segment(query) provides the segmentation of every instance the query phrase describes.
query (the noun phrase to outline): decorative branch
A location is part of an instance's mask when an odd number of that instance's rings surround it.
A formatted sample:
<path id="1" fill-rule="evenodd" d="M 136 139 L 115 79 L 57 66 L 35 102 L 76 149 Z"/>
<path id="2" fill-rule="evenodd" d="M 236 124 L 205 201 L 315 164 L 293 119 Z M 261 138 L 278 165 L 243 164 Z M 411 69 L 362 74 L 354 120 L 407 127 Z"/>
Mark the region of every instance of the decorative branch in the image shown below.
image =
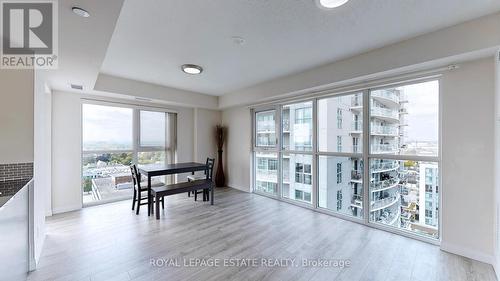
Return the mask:
<path id="1" fill-rule="evenodd" d="M 216 128 L 216 138 L 218 150 L 222 150 L 225 140 L 227 128 L 221 125 L 217 125 Z"/>

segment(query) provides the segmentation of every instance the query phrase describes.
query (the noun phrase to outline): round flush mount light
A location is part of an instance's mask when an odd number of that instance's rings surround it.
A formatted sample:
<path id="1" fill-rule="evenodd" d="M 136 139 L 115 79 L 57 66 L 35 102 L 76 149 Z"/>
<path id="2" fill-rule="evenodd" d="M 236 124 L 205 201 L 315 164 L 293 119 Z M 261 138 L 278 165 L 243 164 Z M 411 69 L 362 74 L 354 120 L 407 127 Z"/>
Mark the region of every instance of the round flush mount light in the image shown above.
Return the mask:
<path id="1" fill-rule="evenodd" d="M 75 7 L 77 6 L 73 7 L 72 8 L 73 13 L 74 13 L 79 16 L 87 18 L 90 16 L 90 13 L 87 11 L 79 7 Z"/>
<path id="2" fill-rule="evenodd" d="M 188 74 L 195 75 L 199 74 L 203 72 L 203 68 L 200 66 L 192 64 L 185 64 L 181 66 L 183 72 L 187 73 Z"/>
<path id="3" fill-rule="evenodd" d="M 350 0 L 315 0 L 319 7 L 325 9 L 333 9 L 341 6 L 347 3 Z"/>

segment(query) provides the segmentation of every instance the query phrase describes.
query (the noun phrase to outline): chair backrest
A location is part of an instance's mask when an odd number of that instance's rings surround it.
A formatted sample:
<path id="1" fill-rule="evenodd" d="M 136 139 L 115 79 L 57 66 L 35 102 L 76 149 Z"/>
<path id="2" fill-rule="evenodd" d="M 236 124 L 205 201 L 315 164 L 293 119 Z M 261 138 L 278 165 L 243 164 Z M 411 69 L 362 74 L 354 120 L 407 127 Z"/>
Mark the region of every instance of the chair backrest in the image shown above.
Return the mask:
<path id="1" fill-rule="evenodd" d="M 133 184 L 135 189 L 140 190 L 141 188 L 140 184 L 141 180 L 139 172 L 138 174 L 137 166 L 134 164 L 130 166 L 132 176 Z"/>
<path id="2" fill-rule="evenodd" d="M 211 180 L 213 179 L 213 172 L 215 164 L 215 158 L 207 158 L 208 174 L 208 179 Z"/>

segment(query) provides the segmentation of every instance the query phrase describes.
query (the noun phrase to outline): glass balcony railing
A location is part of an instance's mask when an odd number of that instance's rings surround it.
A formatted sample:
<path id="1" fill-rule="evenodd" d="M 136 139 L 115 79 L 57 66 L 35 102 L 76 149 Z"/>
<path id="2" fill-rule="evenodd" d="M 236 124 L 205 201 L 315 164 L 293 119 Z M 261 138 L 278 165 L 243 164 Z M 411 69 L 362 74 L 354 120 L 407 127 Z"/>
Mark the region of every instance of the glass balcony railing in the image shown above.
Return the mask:
<path id="1" fill-rule="evenodd" d="M 276 182 L 277 180 L 277 170 L 268 170 L 258 169 L 257 167 L 256 176 L 256 180 L 263 181 L 272 182 Z"/>
<path id="2" fill-rule="evenodd" d="M 394 126 L 378 125 L 372 125 L 371 128 L 371 134 L 391 135 L 398 135 L 398 128 Z"/>
<path id="3" fill-rule="evenodd" d="M 386 170 L 395 170 L 399 168 L 399 162 L 397 161 L 392 161 L 388 162 L 372 162 L 370 166 L 372 172 L 376 172 Z"/>
<path id="4" fill-rule="evenodd" d="M 376 222 L 388 225 L 394 225 L 397 221 L 397 220 L 400 216 L 400 212 L 399 210 L 396 212 L 392 212 L 388 211 L 384 212 L 381 216 L 375 219 Z"/>
<path id="5" fill-rule="evenodd" d="M 396 144 L 373 144 L 371 147 L 371 152 L 374 153 L 390 153 L 397 152 L 398 150 L 398 148 Z"/>
<path id="6" fill-rule="evenodd" d="M 399 91 L 395 90 L 376 90 L 378 91 L 374 91 L 371 93 L 372 97 L 376 97 L 385 99 L 398 103 L 400 102 L 400 98 Z"/>
<path id="7" fill-rule="evenodd" d="M 376 199 L 371 202 L 371 210 L 372 212 L 378 210 L 392 206 L 394 204 L 399 201 L 400 197 L 400 196 L 399 192 L 397 192 L 392 195 L 388 197 L 380 199 Z"/>
<path id="8" fill-rule="evenodd" d="M 352 131 L 361 132 L 362 132 L 363 128 L 363 124 L 362 121 L 354 121 L 352 124 Z"/>
<path id="9" fill-rule="evenodd" d="M 358 144 L 359 145 L 353 145 L 353 153 L 362 153 L 362 145 Z"/>
<path id="10" fill-rule="evenodd" d="M 362 201 L 363 203 L 362 195 L 354 194 L 351 201 L 351 205 L 357 207 L 362 208 Z"/>
<path id="11" fill-rule="evenodd" d="M 351 179 L 355 181 L 361 181 L 362 179 L 362 175 L 361 171 L 360 171 L 355 170 L 351 171 Z"/>
<path id="12" fill-rule="evenodd" d="M 351 102 L 351 107 L 359 107 L 363 106 L 362 97 L 362 95 L 356 95 L 352 97 Z"/>
<path id="13" fill-rule="evenodd" d="M 397 187 L 399 183 L 399 179 L 395 178 L 391 178 L 391 179 L 380 181 L 371 182 L 370 187 L 371 192 L 374 192 L 390 188 L 395 187 Z"/>
<path id="14" fill-rule="evenodd" d="M 290 120 L 286 119 L 284 119 L 283 122 L 283 131 L 285 132 L 289 132 L 290 130 Z"/>
<path id="15" fill-rule="evenodd" d="M 371 115 L 374 116 L 383 117 L 388 118 L 395 119 L 399 120 L 399 110 L 387 108 L 384 108 L 372 106 L 371 111 Z"/>

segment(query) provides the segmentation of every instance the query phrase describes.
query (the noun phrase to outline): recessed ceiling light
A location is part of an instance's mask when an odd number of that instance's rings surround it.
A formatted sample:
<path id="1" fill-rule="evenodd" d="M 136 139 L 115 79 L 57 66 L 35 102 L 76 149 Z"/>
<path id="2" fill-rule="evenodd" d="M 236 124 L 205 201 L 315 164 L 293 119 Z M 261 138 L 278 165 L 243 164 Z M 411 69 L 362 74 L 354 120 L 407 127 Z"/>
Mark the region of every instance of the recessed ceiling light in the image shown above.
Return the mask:
<path id="1" fill-rule="evenodd" d="M 350 0 L 315 0 L 318 5 L 322 8 L 331 9 L 339 7 L 343 5 L 349 1 Z"/>
<path id="2" fill-rule="evenodd" d="M 184 72 L 188 74 L 194 75 L 202 73 L 203 69 L 202 67 L 197 65 L 191 64 L 185 64 L 181 67 L 183 71 Z"/>
<path id="3" fill-rule="evenodd" d="M 88 17 L 90 16 L 90 13 L 87 11 L 79 7 L 75 7 L 77 6 L 73 7 L 72 6 L 72 10 L 76 15 L 87 18 Z"/>
<path id="4" fill-rule="evenodd" d="M 243 45 L 245 43 L 245 39 L 243 37 L 237 36 L 232 36 L 231 38 L 234 44 L 239 45 Z"/>

